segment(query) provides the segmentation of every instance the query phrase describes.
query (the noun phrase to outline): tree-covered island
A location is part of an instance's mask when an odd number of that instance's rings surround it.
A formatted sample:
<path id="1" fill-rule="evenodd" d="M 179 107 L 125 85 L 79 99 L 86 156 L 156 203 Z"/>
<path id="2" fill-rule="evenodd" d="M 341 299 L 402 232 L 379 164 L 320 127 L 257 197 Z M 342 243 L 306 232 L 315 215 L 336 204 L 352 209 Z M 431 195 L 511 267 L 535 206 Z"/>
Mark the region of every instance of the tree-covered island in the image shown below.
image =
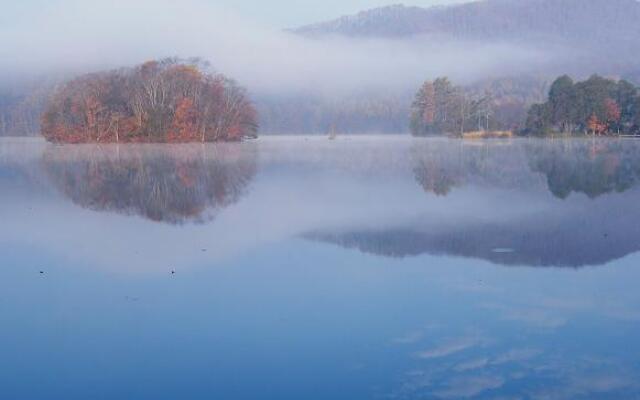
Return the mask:
<path id="1" fill-rule="evenodd" d="M 46 139 L 53 142 L 74 143 L 101 142 L 193 142 L 236 141 L 248 136 L 255 136 L 257 129 L 257 115 L 244 89 L 223 75 L 206 72 L 206 65 L 199 61 L 184 61 L 176 59 L 165 59 L 158 61 L 150 61 L 136 67 L 84 75 L 60 86 L 51 97 L 42 118 L 41 132 Z"/>

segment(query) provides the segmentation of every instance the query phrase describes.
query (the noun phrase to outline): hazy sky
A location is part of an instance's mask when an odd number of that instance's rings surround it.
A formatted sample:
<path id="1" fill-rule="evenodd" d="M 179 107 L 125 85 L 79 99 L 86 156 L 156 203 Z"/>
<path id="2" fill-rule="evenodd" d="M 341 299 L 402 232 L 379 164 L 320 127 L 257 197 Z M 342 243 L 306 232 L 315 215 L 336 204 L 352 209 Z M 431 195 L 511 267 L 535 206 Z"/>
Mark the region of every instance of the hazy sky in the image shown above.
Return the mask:
<path id="1" fill-rule="evenodd" d="M 285 27 L 295 26 L 299 24 L 318 22 L 371 8 L 401 3 L 406 5 L 427 6 L 465 2 L 465 0 L 409 0 L 404 2 L 396 0 L 267 0 L 216 0 L 217 4 L 224 5 L 254 19 L 263 21 L 269 24 L 275 24 Z"/>
<path id="2" fill-rule="evenodd" d="M 202 2 L 229 9 L 245 17 L 269 26 L 287 28 L 309 23 L 318 22 L 325 20 L 371 8 L 393 4 L 402 3 L 402 0 L 199 0 Z M 0 21 L 9 22 L 16 16 L 28 14 L 36 12 L 43 7 L 50 7 L 57 3 L 63 4 L 63 0 L 23 0 L 11 2 L 3 7 L 4 18 L 0 15 Z M 403 3 L 407 5 L 428 6 L 466 2 L 471 0 L 408 0 Z M 137 0 L 131 0 L 133 4 Z"/>
<path id="3" fill-rule="evenodd" d="M 402 41 L 378 38 L 358 39 L 331 37 L 320 40 L 312 40 L 285 32 L 281 28 L 319 21 L 394 2 L 393 0 L 201 0 L 24 0 L 5 6 L 5 13 L 0 14 L 0 77 L 4 74 L 25 76 L 56 72 L 72 75 L 81 73 L 137 64 L 152 59 L 173 56 L 185 58 L 195 56 L 209 60 L 216 70 L 231 76 L 256 92 L 294 92 L 310 90 L 332 93 L 375 88 L 408 90 L 427 78 L 445 74 L 461 83 L 502 71 L 517 72 L 521 68 L 537 68 L 548 60 L 548 56 L 539 49 L 499 42 L 472 43 L 435 41 L 416 38 Z M 429 5 L 451 3 L 459 0 L 412 0 L 412 4 Z"/>

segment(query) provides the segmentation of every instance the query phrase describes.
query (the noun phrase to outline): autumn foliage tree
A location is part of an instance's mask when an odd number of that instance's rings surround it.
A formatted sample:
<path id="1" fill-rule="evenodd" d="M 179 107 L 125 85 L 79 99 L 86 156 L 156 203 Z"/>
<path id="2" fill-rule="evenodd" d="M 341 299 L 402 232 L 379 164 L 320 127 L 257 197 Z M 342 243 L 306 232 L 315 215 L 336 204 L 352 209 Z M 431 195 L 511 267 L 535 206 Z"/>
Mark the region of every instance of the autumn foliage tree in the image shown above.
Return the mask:
<path id="1" fill-rule="evenodd" d="M 419 136 L 435 134 L 440 134 L 455 131 L 457 108 L 455 104 L 458 99 L 456 91 L 447 78 L 439 78 L 434 81 L 426 81 L 418 91 L 415 96 L 411 111 L 411 131 L 414 135 Z"/>
<path id="2" fill-rule="evenodd" d="M 600 120 L 594 113 L 587 121 L 587 128 L 590 133 L 594 135 L 600 135 L 604 134 L 607 130 L 608 129 L 608 125 Z"/>
<path id="3" fill-rule="evenodd" d="M 187 62 L 176 59 L 166 59 L 159 61 L 150 61 L 134 68 L 85 75 L 62 85 L 53 95 L 42 117 L 41 132 L 49 140 L 55 142 L 188 142 L 235 141 L 247 136 L 255 136 L 257 129 L 257 115 L 245 91 L 223 75 L 206 73 L 206 64 L 198 61 Z"/>
<path id="4" fill-rule="evenodd" d="M 447 77 L 440 77 L 433 81 L 426 81 L 418 91 L 412 104 L 411 113 L 410 130 L 414 136 L 437 135 L 445 134 L 460 135 L 467 131 L 490 130 L 490 120 L 493 115 L 496 104 L 490 91 L 486 91 L 480 95 L 467 92 L 463 88 L 453 86 Z"/>

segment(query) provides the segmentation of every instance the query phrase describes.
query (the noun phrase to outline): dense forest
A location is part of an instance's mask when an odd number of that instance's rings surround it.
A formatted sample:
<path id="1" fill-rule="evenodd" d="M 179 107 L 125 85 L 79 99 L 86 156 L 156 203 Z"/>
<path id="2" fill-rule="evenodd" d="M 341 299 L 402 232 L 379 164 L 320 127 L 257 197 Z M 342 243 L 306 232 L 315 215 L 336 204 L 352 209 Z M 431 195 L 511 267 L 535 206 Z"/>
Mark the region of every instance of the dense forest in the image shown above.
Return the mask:
<path id="1" fill-rule="evenodd" d="M 411 107 L 410 118 L 410 132 L 416 136 L 439 135 L 461 136 L 469 132 L 483 132 L 514 131 L 519 129 L 526 113 L 527 96 L 519 97 L 514 95 L 516 91 L 513 85 L 496 85 L 496 83 L 503 83 L 507 81 L 497 81 L 490 85 L 482 85 L 474 87 L 464 87 L 455 86 L 444 76 L 431 81 L 426 81 L 417 92 Z M 530 89 L 532 94 L 537 91 Z"/>
<path id="2" fill-rule="evenodd" d="M 565 75 L 557 79 L 552 85 L 549 92 L 548 99 L 545 103 L 533 105 L 529 111 L 525 128 L 523 134 L 536 135 L 563 134 L 570 135 L 580 134 L 601 135 L 635 135 L 640 134 L 640 94 L 637 88 L 631 83 L 625 80 L 613 80 L 594 75 L 587 80 L 580 82 L 574 82 L 570 77 Z"/>
<path id="3" fill-rule="evenodd" d="M 377 133 L 388 134 L 406 133 L 409 129 L 408 116 L 410 112 L 413 93 L 409 90 L 355 90 L 330 96 L 311 91 L 277 94 L 252 91 L 252 103 L 255 107 L 261 134 L 326 134 L 332 131 L 342 134 Z M 34 136 L 39 134 L 41 117 L 49 101 L 68 78 L 56 75 L 45 78 L 0 85 L 0 136 Z M 464 86 L 464 93 L 473 98 L 482 97 L 486 92 L 491 93 L 495 108 L 490 123 L 503 129 L 520 128 L 525 121 L 528 106 L 546 99 L 550 81 L 544 76 L 521 75 L 516 77 L 507 77 L 481 80 Z"/>
<path id="4" fill-rule="evenodd" d="M 176 59 L 166 59 L 159 61 L 150 61 L 134 68 L 84 75 L 58 87 L 51 97 L 42 117 L 42 134 L 49 140 L 55 142 L 174 142 L 238 140 L 248 136 L 254 136 L 257 130 L 257 118 L 256 113 L 244 90 L 223 75 L 206 73 L 206 64 L 196 60 L 187 62 Z"/>
<path id="5" fill-rule="evenodd" d="M 461 135 L 468 129 L 471 115 L 478 113 L 480 125 L 487 123 L 491 99 L 487 96 L 472 102 L 460 87 L 454 87 L 447 78 L 443 77 L 435 80 L 425 82 L 416 94 L 415 99 L 412 105 L 410 128 L 413 135 L 421 136 L 446 133 L 450 134 L 457 133 Z M 479 115 L 485 111 L 487 115 Z"/>
<path id="6" fill-rule="evenodd" d="M 534 48 L 550 48 L 557 47 L 565 50 L 556 59 L 563 67 L 571 66 L 570 71 L 584 73 L 586 67 L 619 73 L 628 68 L 637 69 L 638 65 L 636 54 L 640 47 L 640 28 L 637 23 L 640 18 L 640 3 L 635 0 L 534 0 L 522 1 L 488 0 L 484 1 L 467 1 L 449 6 L 424 8 L 395 5 L 372 9 L 330 21 L 322 22 L 298 28 L 294 31 L 305 36 L 318 37 L 337 36 L 363 38 L 387 38 L 402 39 L 419 38 L 423 41 L 434 39 L 438 41 L 470 41 L 478 43 L 501 42 L 511 42 L 522 48 L 530 45 Z"/>
<path id="7" fill-rule="evenodd" d="M 300 27 L 295 32 L 310 36 L 339 35 L 355 37 L 388 37 L 397 38 L 420 35 L 433 35 L 478 40 L 498 39 L 503 40 L 542 38 L 554 41 L 562 40 L 581 45 L 608 44 L 616 48 L 631 43 L 637 47 L 635 39 L 640 32 L 636 22 L 640 17 L 640 4 L 634 0 L 539 0 L 517 1 L 490 0 L 486 1 L 470 1 L 449 6 L 424 8 L 399 4 L 372 9 L 333 20 Z M 616 38 L 620 43 L 609 42 Z"/>
<path id="8" fill-rule="evenodd" d="M 60 77 L 0 87 L 0 135 L 21 136 L 38 134 L 41 119 L 43 131 L 51 141 L 87 142 L 134 141 L 200 141 L 204 141 L 231 140 L 255 134 L 258 123 L 263 134 L 325 134 L 332 131 L 342 134 L 359 133 L 403 133 L 409 130 L 417 136 L 445 134 L 456 136 L 475 131 L 507 131 L 524 135 L 575 134 L 618 135 L 640 135 L 640 105 L 637 76 L 628 75 L 618 81 L 595 75 L 582 82 L 575 82 L 566 75 L 553 81 L 543 76 L 525 75 L 484 80 L 458 87 L 445 77 L 425 82 L 411 101 L 411 94 L 399 91 L 383 93 L 372 91 L 353 92 L 330 98 L 305 92 L 294 95 L 259 95 L 255 97 L 255 110 L 244 90 L 223 76 L 206 74 L 198 63 L 186 63 L 175 60 L 164 60 L 129 69 L 87 75 L 62 85 Z M 157 76 L 143 75 L 150 68 Z"/>

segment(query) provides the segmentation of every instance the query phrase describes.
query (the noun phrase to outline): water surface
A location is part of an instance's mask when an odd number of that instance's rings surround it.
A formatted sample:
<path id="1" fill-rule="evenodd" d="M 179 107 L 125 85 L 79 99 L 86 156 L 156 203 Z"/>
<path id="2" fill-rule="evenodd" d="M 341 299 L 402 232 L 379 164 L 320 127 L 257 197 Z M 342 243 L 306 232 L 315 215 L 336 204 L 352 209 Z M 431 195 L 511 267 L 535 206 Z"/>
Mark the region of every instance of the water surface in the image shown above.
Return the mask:
<path id="1" fill-rule="evenodd" d="M 32 139 L 0 139 L 0 399 L 623 399 L 640 398 L 640 294 L 638 290 L 640 253 L 640 143 L 633 140 L 502 140 L 471 142 L 401 137 L 341 137 L 334 141 L 310 137 L 273 137 L 240 144 L 206 145 L 52 145 Z"/>

